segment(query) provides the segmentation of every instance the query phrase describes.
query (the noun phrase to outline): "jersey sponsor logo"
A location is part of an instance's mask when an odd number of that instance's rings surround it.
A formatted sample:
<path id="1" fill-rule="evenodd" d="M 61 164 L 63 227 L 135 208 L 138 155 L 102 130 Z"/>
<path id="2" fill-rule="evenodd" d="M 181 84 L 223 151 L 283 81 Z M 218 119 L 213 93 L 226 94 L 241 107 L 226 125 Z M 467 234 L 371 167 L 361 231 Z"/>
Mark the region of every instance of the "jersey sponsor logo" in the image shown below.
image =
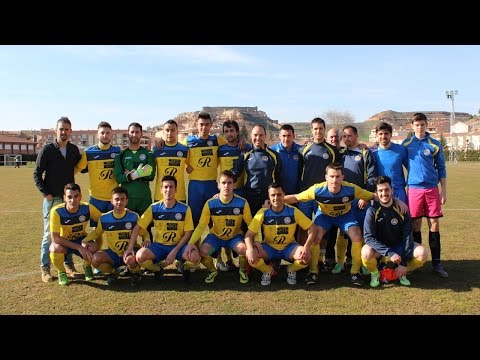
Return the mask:
<path id="1" fill-rule="evenodd" d="M 286 224 L 290 224 L 291 222 L 291 218 L 289 217 L 285 217 L 284 220 L 285 225 Z"/>
<path id="2" fill-rule="evenodd" d="M 159 219 L 163 218 L 165 216 L 163 215 L 159 215 L 158 218 Z"/>
<path id="3" fill-rule="evenodd" d="M 174 241 L 176 237 L 176 233 L 174 232 L 165 232 L 162 237 L 165 242 L 172 242 Z"/>
<path id="4" fill-rule="evenodd" d="M 176 230 L 174 231 L 178 230 L 178 224 L 176 223 L 167 223 L 167 230 Z"/>
<path id="5" fill-rule="evenodd" d="M 190 147 L 194 147 L 198 145 L 198 143 L 192 143 L 187 145 Z"/>
<path id="6" fill-rule="evenodd" d="M 273 243 L 278 244 L 283 244 L 285 242 L 286 238 L 287 237 L 282 235 L 280 236 L 275 236 L 273 240 Z"/>
<path id="7" fill-rule="evenodd" d="M 116 227 L 113 225 L 112 225 L 107 228 L 110 230 L 111 230 Z"/>
<path id="8" fill-rule="evenodd" d="M 100 155 L 96 155 L 95 157 L 94 155 L 94 159 L 96 159 L 100 158 Z"/>
<path id="9" fill-rule="evenodd" d="M 240 209 L 238 208 L 234 208 L 233 210 L 233 214 L 237 215 L 240 214 Z"/>
<path id="10" fill-rule="evenodd" d="M 354 158 L 354 160 L 358 162 L 359 161 L 361 161 L 361 156 L 360 155 L 356 155 Z"/>
<path id="11" fill-rule="evenodd" d="M 163 152 L 158 155 L 162 156 L 168 154 L 165 152 Z"/>
<path id="12" fill-rule="evenodd" d="M 391 220 L 391 224 L 393 225 L 397 225 L 398 223 L 398 219 L 394 218 L 392 219 Z"/>
<path id="13" fill-rule="evenodd" d="M 329 154 L 327 153 L 323 153 L 322 157 L 325 159 L 328 159 L 329 158 Z"/>
<path id="14" fill-rule="evenodd" d="M 213 145 L 213 141 L 212 140 L 208 140 L 207 143 L 208 146 L 212 146 Z"/>
<path id="15" fill-rule="evenodd" d="M 178 169 L 175 167 L 169 167 L 165 169 L 164 175 L 175 176 L 177 173 Z"/>
<path id="16" fill-rule="evenodd" d="M 74 225 L 76 226 L 72 226 L 72 232 L 79 232 L 83 230 L 83 226 L 81 225 Z"/>
<path id="17" fill-rule="evenodd" d="M 103 169 L 99 174 L 98 180 L 103 180 L 112 179 L 113 177 L 113 170 L 111 169 L 107 170 Z"/>
<path id="18" fill-rule="evenodd" d="M 125 225 L 125 228 L 129 230 L 132 228 L 132 223 L 131 222 L 127 222 Z"/>
<path id="19" fill-rule="evenodd" d="M 211 149 L 205 149 L 201 150 L 201 156 L 213 156 L 213 150 Z"/>
<path id="20" fill-rule="evenodd" d="M 330 199 L 325 199 L 327 200 L 323 200 L 323 203 L 329 203 L 330 201 Z"/>
<path id="21" fill-rule="evenodd" d="M 342 202 L 345 203 L 349 201 L 349 197 L 346 196 L 342 198 Z"/>
<path id="22" fill-rule="evenodd" d="M 430 150 L 428 149 L 424 149 L 423 152 L 423 154 L 427 156 L 431 154 Z"/>
<path id="23" fill-rule="evenodd" d="M 129 240 L 130 238 L 130 232 L 121 232 L 117 234 L 118 238 L 118 239 L 125 240 Z"/>
<path id="24" fill-rule="evenodd" d="M 208 157 L 203 157 L 198 160 L 198 163 L 199 167 L 210 167 L 210 163 L 212 159 Z"/>
<path id="25" fill-rule="evenodd" d="M 262 160 L 264 161 L 268 161 L 268 156 L 264 155 L 263 157 L 262 155 Z"/>
<path id="26" fill-rule="evenodd" d="M 222 234 L 221 232 L 220 237 L 228 237 L 232 234 L 233 230 L 232 228 L 225 228 L 222 230 Z"/>
<path id="27" fill-rule="evenodd" d="M 81 222 L 84 222 L 86 219 L 87 218 L 83 215 L 82 214 L 79 218 L 80 223 Z"/>
<path id="28" fill-rule="evenodd" d="M 125 155 L 124 160 L 132 160 L 132 157 L 130 156 L 126 156 Z"/>
<path id="29" fill-rule="evenodd" d="M 277 235 L 289 234 L 288 233 L 288 227 L 278 227 L 277 230 Z"/>
<path id="30" fill-rule="evenodd" d="M 226 152 L 222 155 L 225 156 L 229 155 L 229 152 Z"/>
<path id="31" fill-rule="evenodd" d="M 217 215 L 222 213 L 222 210 L 219 210 L 215 212 Z"/>
<path id="32" fill-rule="evenodd" d="M 338 206 L 333 206 L 333 210 L 337 211 L 339 210 L 343 210 L 345 209 L 345 205 L 342 205 Z"/>
<path id="33" fill-rule="evenodd" d="M 115 250 L 117 250 L 119 252 L 124 252 L 128 247 L 128 245 L 129 241 L 117 241 L 114 245 Z"/>
<path id="34" fill-rule="evenodd" d="M 274 222 L 274 219 L 270 219 L 266 221 L 268 222 L 267 223 L 271 224 L 272 223 Z"/>
<path id="35" fill-rule="evenodd" d="M 170 167 L 171 166 L 180 166 L 181 162 L 181 160 L 177 159 L 169 159 L 168 163 Z"/>
<path id="36" fill-rule="evenodd" d="M 180 213 L 176 213 L 175 216 L 176 221 L 177 220 L 181 220 L 182 218 L 182 214 Z"/>
<path id="37" fill-rule="evenodd" d="M 233 219 L 226 219 L 225 222 L 226 222 L 226 226 L 233 226 L 231 227 L 235 226 L 235 220 Z"/>
<path id="38" fill-rule="evenodd" d="M 64 221 L 66 225 L 67 224 L 70 223 L 71 219 L 68 219 Z"/>
<path id="39" fill-rule="evenodd" d="M 381 222 L 383 219 L 384 218 L 378 218 L 378 222 Z"/>
<path id="40" fill-rule="evenodd" d="M 103 164 L 104 169 L 107 169 L 114 168 L 114 162 L 112 161 L 105 161 Z"/>
<path id="41" fill-rule="evenodd" d="M 139 156 L 140 160 L 144 161 L 146 159 L 146 155 L 144 154 L 142 154 Z"/>
<path id="42" fill-rule="evenodd" d="M 294 155 L 293 158 L 296 162 L 297 161 L 299 160 L 299 156 L 298 155 Z"/>
<path id="43" fill-rule="evenodd" d="M 177 151 L 176 155 L 179 157 L 183 157 L 183 152 L 181 151 Z"/>

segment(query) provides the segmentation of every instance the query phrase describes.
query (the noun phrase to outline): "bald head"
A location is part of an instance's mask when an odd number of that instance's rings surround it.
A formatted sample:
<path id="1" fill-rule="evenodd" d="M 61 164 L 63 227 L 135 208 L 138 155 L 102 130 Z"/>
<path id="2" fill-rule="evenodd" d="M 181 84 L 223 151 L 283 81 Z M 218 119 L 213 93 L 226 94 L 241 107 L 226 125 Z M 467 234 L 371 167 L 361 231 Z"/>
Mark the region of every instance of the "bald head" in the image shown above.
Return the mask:
<path id="1" fill-rule="evenodd" d="M 332 145 L 336 147 L 339 147 L 340 143 L 340 134 L 339 129 L 335 128 L 332 128 L 328 130 L 326 138 L 327 142 Z"/>

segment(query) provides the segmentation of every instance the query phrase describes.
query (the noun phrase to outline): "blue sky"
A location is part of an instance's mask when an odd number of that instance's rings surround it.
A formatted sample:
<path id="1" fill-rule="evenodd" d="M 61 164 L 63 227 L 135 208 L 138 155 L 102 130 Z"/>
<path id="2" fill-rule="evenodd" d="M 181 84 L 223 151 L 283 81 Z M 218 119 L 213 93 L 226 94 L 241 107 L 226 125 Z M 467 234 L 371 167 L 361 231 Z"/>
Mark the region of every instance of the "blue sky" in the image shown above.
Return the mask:
<path id="1" fill-rule="evenodd" d="M 0 130 L 38 129 L 54 127 L 57 119 L 66 114 L 72 121 L 74 129 L 95 129 L 99 121 L 109 121 L 114 128 L 126 128 L 130 122 L 137 121 L 145 127 L 159 125 L 183 112 L 200 110 L 202 106 L 257 106 L 272 118 L 284 122 L 309 121 L 329 110 L 350 111 L 358 123 L 381 111 L 451 111 L 451 102 L 445 95 L 445 90 L 458 90 L 459 94 L 455 97 L 455 111 L 477 114 L 480 108 L 480 46 L 430 46 L 416 45 L 374 46 L 318 45 L 192 46 L 0 46 Z"/>

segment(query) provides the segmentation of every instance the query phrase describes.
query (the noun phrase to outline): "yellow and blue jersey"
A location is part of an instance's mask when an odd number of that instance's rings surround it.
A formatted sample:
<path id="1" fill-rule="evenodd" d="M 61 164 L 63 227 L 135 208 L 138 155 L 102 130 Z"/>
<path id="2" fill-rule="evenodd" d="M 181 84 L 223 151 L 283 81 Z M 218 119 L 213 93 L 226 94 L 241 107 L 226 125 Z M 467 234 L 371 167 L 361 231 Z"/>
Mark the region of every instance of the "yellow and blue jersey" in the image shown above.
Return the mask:
<path id="1" fill-rule="evenodd" d="M 203 208 L 199 222 L 189 242 L 193 244 L 199 240 L 206 226 L 212 221 L 213 225 L 210 230 L 210 233 L 222 240 L 230 240 L 235 236 L 239 234 L 243 235 L 242 226 L 242 220 L 248 226 L 252 220 L 252 216 L 248 202 L 244 198 L 234 194 L 232 200 L 228 203 L 223 203 L 219 197 L 215 199 L 211 199 L 206 202 Z"/>
<path id="2" fill-rule="evenodd" d="M 89 190 L 91 196 L 96 199 L 104 201 L 109 201 L 111 198 L 111 192 L 117 185 L 116 179 L 114 173 L 114 160 L 121 150 L 118 146 L 112 146 L 108 145 L 103 147 L 97 144 L 86 148 L 75 168 L 75 173 L 88 168 L 90 186 Z"/>
<path id="3" fill-rule="evenodd" d="M 249 230 L 257 234 L 262 230 L 263 241 L 272 247 L 277 250 L 282 250 L 295 241 L 295 232 L 297 225 L 306 230 L 314 223 L 309 219 L 299 210 L 292 206 L 285 204 L 283 210 L 277 213 L 270 208 L 263 208 L 259 210 L 248 227 Z"/>
<path id="4" fill-rule="evenodd" d="M 344 148 L 340 150 L 340 153 L 344 170 L 345 181 L 355 184 L 362 188 L 373 192 L 376 188 L 374 181 L 377 176 L 377 168 L 375 158 L 371 150 L 363 148 L 362 149 L 358 148 Z"/>
<path id="5" fill-rule="evenodd" d="M 108 249 L 112 250 L 117 256 L 122 256 L 125 251 L 128 247 L 130 237 L 133 229 L 138 222 L 139 216 L 137 213 L 127 209 L 125 213 L 121 218 L 117 218 L 113 210 L 102 215 L 99 220 L 97 228 L 95 230 L 97 237 L 104 235 L 107 242 Z"/>
<path id="6" fill-rule="evenodd" d="M 301 177 L 300 189 L 303 191 L 315 184 L 325 181 L 325 170 L 327 165 L 334 162 L 340 163 L 341 159 L 338 150 L 335 146 L 328 144 L 325 140 L 319 144 L 314 142 L 304 146 L 299 149 L 299 152 L 303 158 L 303 171 Z"/>
<path id="7" fill-rule="evenodd" d="M 161 150 L 156 147 L 153 147 L 153 154 L 155 159 L 157 170 L 155 192 L 154 198 L 156 202 L 163 199 L 163 195 L 161 192 L 162 183 L 161 181 L 162 177 L 167 175 L 175 177 L 177 181 L 177 191 L 175 197 L 175 199 L 182 201 L 186 201 L 185 182 L 185 169 L 189 148 L 183 144 L 177 143 L 176 145 L 172 146 L 165 145 Z"/>
<path id="8" fill-rule="evenodd" d="M 189 147 L 187 163 L 192 166 L 194 170 L 189 176 L 189 180 L 198 180 L 202 181 L 209 180 L 216 180 L 217 176 L 218 158 L 218 147 L 227 143 L 227 141 L 223 137 L 215 135 L 209 135 L 207 139 L 202 139 L 197 135 L 191 135 L 183 140 L 183 144 Z"/>
<path id="9" fill-rule="evenodd" d="M 227 144 L 221 145 L 218 149 L 218 159 L 220 167 L 220 171 L 229 170 L 234 172 L 235 165 L 238 159 L 244 152 L 239 149 L 238 146 L 233 147 Z M 238 177 L 236 182 L 234 184 L 234 189 L 239 189 L 243 188 L 245 181 L 245 174 L 243 171 L 242 174 Z M 251 150 L 251 145 L 247 144 L 245 151 Z"/>
<path id="10" fill-rule="evenodd" d="M 166 245 L 176 245 L 182 238 L 185 232 L 194 230 L 191 210 L 189 206 L 177 200 L 175 205 L 171 208 L 166 207 L 163 201 L 152 203 L 137 222 L 139 226 L 144 229 L 153 221 L 156 231 L 155 242 Z"/>
<path id="11" fill-rule="evenodd" d="M 90 212 L 89 203 L 81 202 L 78 210 L 74 213 L 69 212 L 66 208 L 66 204 L 64 203 L 57 205 L 52 208 L 50 215 L 50 231 L 53 232 L 59 233 L 61 237 L 69 241 L 80 240 L 84 238 L 87 234 L 86 230 L 90 219 Z"/>
<path id="12" fill-rule="evenodd" d="M 344 181 L 342 182 L 340 191 L 336 194 L 331 193 L 328 189 L 328 185 L 326 181 L 312 186 L 297 195 L 298 200 L 303 201 L 315 200 L 318 204 L 319 210 L 322 214 L 334 217 L 340 216 L 348 213 L 351 209 L 351 204 L 354 199 L 362 199 L 366 201 L 369 201 L 373 199 L 373 193 L 363 189 L 356 185 Z"/>

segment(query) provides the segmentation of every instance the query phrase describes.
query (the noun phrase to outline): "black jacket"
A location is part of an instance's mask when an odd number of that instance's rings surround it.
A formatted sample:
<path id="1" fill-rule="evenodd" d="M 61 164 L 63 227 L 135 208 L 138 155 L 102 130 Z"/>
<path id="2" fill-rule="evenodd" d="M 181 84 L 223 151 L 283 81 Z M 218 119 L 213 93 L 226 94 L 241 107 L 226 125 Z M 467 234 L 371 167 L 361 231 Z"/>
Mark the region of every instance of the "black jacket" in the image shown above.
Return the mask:
<path id="1" fill-rule="evenodd" d="M 40 192 L 45 196 L 49 195 L 62 197 L 64 192 L 64 186 L 68 183 L 74 182 L 74 168 L 80 159 L 81 157 L 78 147 L 70 142 L 67 142 L 66 158 L 64 158 L 59 148 L 57 141 L 53 143 L 44 145 L 37 156 L 36 165 L 33 175 L 35 183 Z"/>

